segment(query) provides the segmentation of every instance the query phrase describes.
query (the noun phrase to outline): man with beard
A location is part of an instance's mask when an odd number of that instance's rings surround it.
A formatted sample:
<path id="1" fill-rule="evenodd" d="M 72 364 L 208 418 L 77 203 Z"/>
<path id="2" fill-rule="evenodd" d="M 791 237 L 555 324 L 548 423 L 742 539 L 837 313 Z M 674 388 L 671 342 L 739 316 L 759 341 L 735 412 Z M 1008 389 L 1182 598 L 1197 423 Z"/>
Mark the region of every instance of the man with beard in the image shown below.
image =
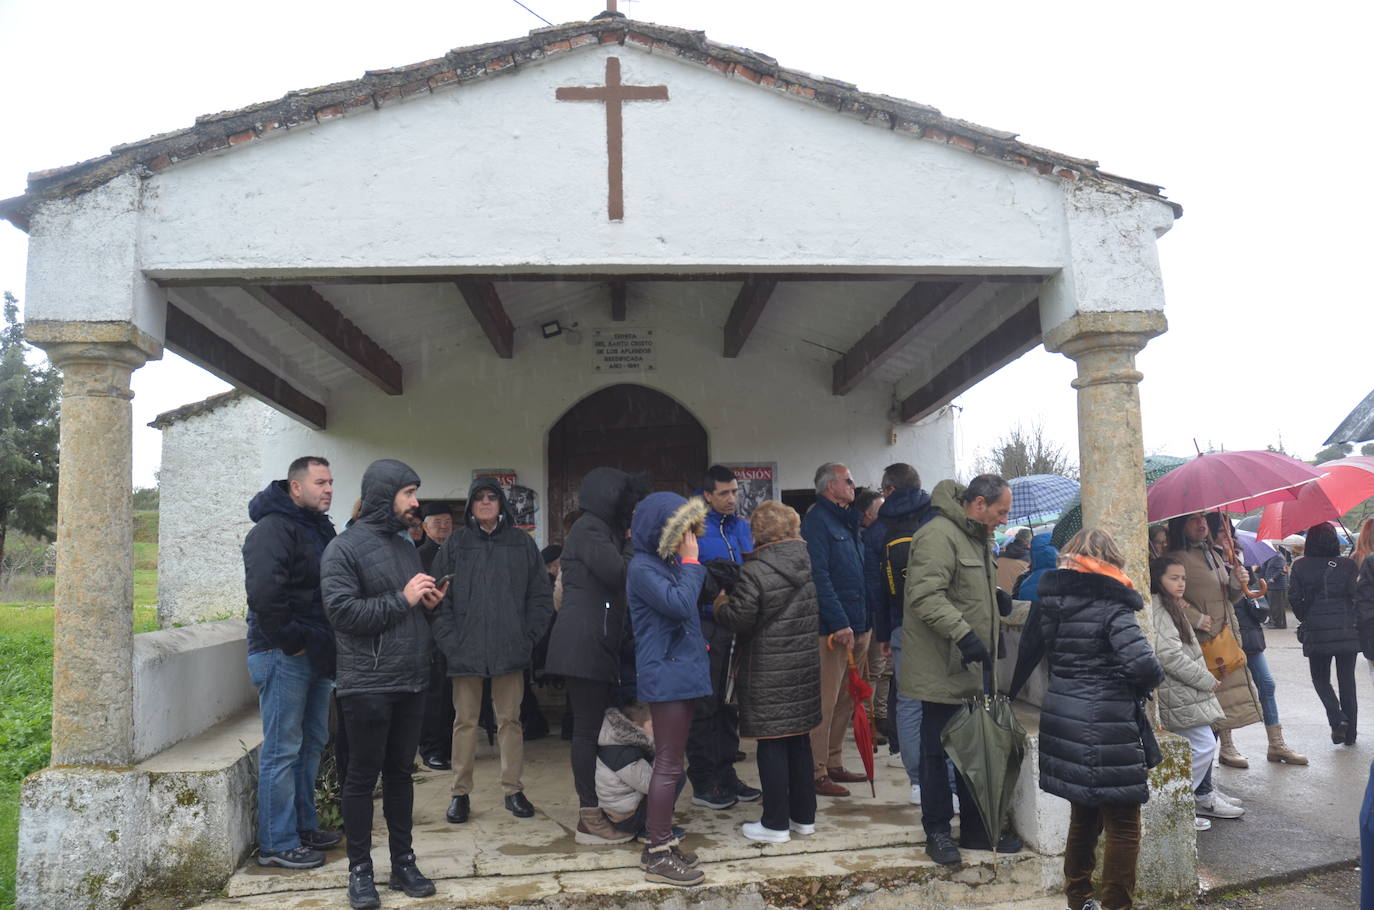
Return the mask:
<path id="1" fill-rule="evenodd" d="M 314 868 L 326 862 L 322 850 L 336 846 L 342 838 L 337 832 L 319 830 L 313 789 L 322 751 L 328 739 L 328 717 L 335 662 L 334 637 L 326 618 L 319 587 L 321 554 L 336 534 L 327 514 L 332 501 L 332 476 L 327 459 L 305 455 L 290 464 L 286 479 L 272 482 L 249 503 L 249 516 L 255 523 L 242 546 L 248 607 L 248 667 L 259 696 L 263 733 L 258 782 L 259 864 L 292 869 Z"/>
<path id="2" fill-rule="evenodd" d="M 416 492 L 421 479 L 404 463 L 386 458 L 370 464 L 362 479 L 362 505 L 358 521 L 333 540 L 324 552 L 320 572 L 324 607 L 336 636 L 338 696 L 350 745 L 349 766 L 341 797 L 350 873 L 347 893 L 354 910 L 380 907 L 371 862 L 372 790 L 380 772 L 384 813 L 388 824 L 391 861 L 389 887 L 416 898 L 435 894 L 435 885 L 418 871 L 411 838 L 413 795 L 411 764 L 418 745 L 432 640 L 429 627 L 433 611 L 447 591 L 426 574 L 406 530 L 420 518 Z"/>
<path id="3" fill-rule="evenodd" d="M 552 592 L 538 546 L 529 535 L 517 527 L 500 482 L 491 477 L 478 477 L 471 485 L 463 527 L 447 540 L 433 563 L 436 574 L 455 573 L 452 588 L 435 615 L 434 630 L 438 646 L 442 649 L 452 683 L 455 718 L 452 742 L 453 773 L 448 821 L 457 825 L 468 821 L 476 738 L 484 679 L 489 679 L 501 761 L 501 781 L 505 794 L 505 808 L 519 818 L 531 817 L 535 810 L 523 793 L 523 727 L 520 716 L 525 671 L 531 664 L 533 647 L 546 630 L 553 616 Z"/>

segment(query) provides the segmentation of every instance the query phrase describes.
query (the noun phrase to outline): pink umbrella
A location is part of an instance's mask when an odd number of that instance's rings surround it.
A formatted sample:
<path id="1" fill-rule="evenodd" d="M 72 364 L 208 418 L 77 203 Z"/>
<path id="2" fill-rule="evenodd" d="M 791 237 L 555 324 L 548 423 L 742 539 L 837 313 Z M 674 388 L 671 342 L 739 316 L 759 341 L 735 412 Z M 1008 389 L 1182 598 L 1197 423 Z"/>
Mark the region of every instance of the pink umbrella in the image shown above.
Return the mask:
<path id="1" fill-rule="evenodd" d="M 1148 520 L 1156 522 L 1192 513 L 1219 509 L 1235 512 L 1248 512 L 1277 501 L 1295 499 L 1299 492 L 1293 488 L 1315 481 L 1324 475 L 1324 471 L 1280 453 L 1256 450 L 1227 452 L 1202 455 L 1176 468 L 1151 485 L 1147 492 Z"/>
<path id="2" fill-rule="evenodd" d="M 1296 499 L 1271 504 L 1265 509 L 1257 534 L 1260 539 L 1280 539 L 1326 521 L 1338 519 L 1356 505 L 1374 496 L 1374 456 L 1355 456 L 1323 463 L 1317 467 L 1328 474 L 1315 482 L 1301 487 Z"/>

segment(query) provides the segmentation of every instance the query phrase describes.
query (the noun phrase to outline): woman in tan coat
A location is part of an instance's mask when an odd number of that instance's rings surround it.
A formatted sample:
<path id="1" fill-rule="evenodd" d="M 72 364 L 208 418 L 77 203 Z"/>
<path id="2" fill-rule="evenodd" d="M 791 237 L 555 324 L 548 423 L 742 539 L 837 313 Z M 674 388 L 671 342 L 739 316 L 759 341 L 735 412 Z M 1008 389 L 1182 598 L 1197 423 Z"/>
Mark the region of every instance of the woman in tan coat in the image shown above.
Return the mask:
<path id="1" fill-rule="evenodd" d="M 1241 631 L 1233 605 L 1242 598 L 1248 575 L 1243 567 L 1237 567 L 1234 574 L 1212 541 L 1204 513 L 1194 513 L 1168 521 L 1169 558 L 1178 560 L 1186 568 L 1186 587 L 1184 596 L 1190 608 L 1185 612 L 1189 623 L 1196 631 L 1199 643 L 1205 644 L 1218 634 L 1224 625 L 1229 626 L 1239 647 Z M 1248 761 L 1235 749 L 1231 730 L 1263 721 L 1260 700 L 1248 670 L 1244 667 L 1225 676 L 1217 696 L 1226 715 L 1217 722 L 1220 741 L 1220 759 L 1222 764 L 1237 768 L 1248 768 Z"/>

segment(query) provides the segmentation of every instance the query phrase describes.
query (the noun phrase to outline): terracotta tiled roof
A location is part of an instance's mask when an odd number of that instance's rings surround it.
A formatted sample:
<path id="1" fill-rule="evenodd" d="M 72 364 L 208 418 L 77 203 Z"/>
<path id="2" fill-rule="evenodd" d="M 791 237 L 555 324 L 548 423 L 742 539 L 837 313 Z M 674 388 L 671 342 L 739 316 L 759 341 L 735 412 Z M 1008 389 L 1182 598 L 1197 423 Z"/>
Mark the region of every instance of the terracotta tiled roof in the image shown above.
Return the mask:
<path id="1" fill-rule="evenodd" d="M 773 91 L 783 92 L 874 125 L 952 146 L 1062 179 L 1093 179 L 1121 185 L 1164 201 L 1181 217 L 1182 207 L 1164 198 L 1159 186 L 1101 172 L 1095 161 L 1072 157 L 1017 141 L 1016 134 L 944 116 L 936 108 L 884 95 L 860 92 L 854 84 L 781 67 L 774 58 L 754 51 L 709 41 L 703 32 L 656 25 L 618 17 L 579 22 L 534 31 L 522 38 L 456 49 L 438 58 L 405 66 L 366 72 L 361 79 L 290 92 L 281 98 L 236 110 L 200 116 L 192 127 L 113 147 L 109 155 L 63 167 L 31 173 L 26 194 L 0 201 L 0 216 L 25 229 L 34 206 L 47 199 L 73 196 L 99 186 L 126 172 L 150 174 L 199 155 L 245 144 L 292 129 L 326 123 L 359 108 L 379 108 L 399 100 L 513 72 L 543 59 L 597 44 L 617 43 L 675 57 Z"/>
<path id="2" fill-rule="evenodd" d="M 190 418 L 209 413 L 219 408 L 233 403 L 248 396 L 242 390 L 235 389 L 214 395 L 200 401 L 194 402 L 160 414 L 148 424 L 149 427 L 160 430 Z"/>

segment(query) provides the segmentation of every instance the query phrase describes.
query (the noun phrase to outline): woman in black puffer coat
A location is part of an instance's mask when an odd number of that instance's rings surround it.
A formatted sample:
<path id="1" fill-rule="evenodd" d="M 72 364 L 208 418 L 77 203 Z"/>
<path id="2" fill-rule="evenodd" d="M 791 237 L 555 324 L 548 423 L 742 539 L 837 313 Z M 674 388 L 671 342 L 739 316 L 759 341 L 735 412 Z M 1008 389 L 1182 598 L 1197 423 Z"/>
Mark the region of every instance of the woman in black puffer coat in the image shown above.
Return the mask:
<path id="1" fill-rule="evenodd" d="M 545 673 L 564 676 L 573 719 L 571 765 L 580 808 L 575 840 L 585 844 L 623 843 L 629 838 L 613 827 L 597 804 L 595 777 L 598 736 L 621 672 L 621 646 L 627 618 L 626 573 L 631 551 L 626 534 L 636 504 L 648 492 L 648 480 L 611 467 L 597 467 L 585 476 L 579 488 L 579 505 L 583 511 L 568 533 L 560 558 L 563 598 L 550 635 Z"/>
<path id="2" fill-rule="evenodd" d="M 1355 666 L 1360 644 L 1354 599 L 1359 568 L 1353 560 L 1339 556 L 1339 540 L 1330 524 L 1323 523 L 1308 529 L 1304 556 L 1293 563 L 1289 591 L 1290 607 L 1300 623 L 1297 634 L 1307 658 L 1313 685 L 1326 710 L 1333 743 L 1351 745 L 1356 741 L 1357 712 L 1355 682 Z M 1333 659 L 1335 664 L 1339 697 L 1333 690 L 1330 677 Z"/>
<path id="3" fill-rule="evenodd" d="M 1148 800 L 1147 770 L 1137 719 L 1137 703 L 1163 680 L 1164 674 L 1134 615 L 1145 604 L 1122 569 L 1125 561 L 1111 536 L 1101 529 L 1084 528 L 1061 549 L 1060 569 L 1045 574 L 1040 581 L 1041 630 L 1049 658 L 1049 688 L 1040 713 L 1040 788 L 1071 801 L 1071 815 L 1064 862 L 1068 906 L 1081 907 L 1092 899 L 1096 844 L 1099 831 L 1106 831 L 1100 900 L 1103 908 L 1129 908 L 1135 883 L 1140 833 L 1140 805 Z"/>
<path id="4" fill-rule="evenodd" d="M 744 823 L 742 830 L 748 839 L 783 843 L 791 833 L 813 834 L 816 806 L 809 732 L 821 723 L 818 602 L 806 542 L 800 537 L 800 517 L 794 509 L 770 500 L 756 506 L 750 521 L 754 544 L 729 600 L 714 609 L 715 620 L 738 635 L 737 687 L 740 736 L 758 739 L 757 761 L 762 791 L 762 819 L 757 823 Z"/>

